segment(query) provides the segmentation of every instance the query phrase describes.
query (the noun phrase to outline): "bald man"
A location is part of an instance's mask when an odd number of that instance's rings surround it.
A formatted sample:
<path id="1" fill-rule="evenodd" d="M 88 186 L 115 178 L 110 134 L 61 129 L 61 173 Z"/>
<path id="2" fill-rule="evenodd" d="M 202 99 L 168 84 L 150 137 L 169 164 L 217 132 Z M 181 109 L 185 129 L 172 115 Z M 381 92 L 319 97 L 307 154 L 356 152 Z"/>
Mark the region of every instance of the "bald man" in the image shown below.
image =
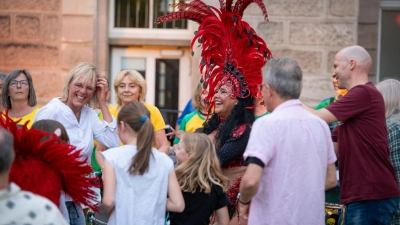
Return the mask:
<path id="1" fill-rule="evenodd" d="M 337 143 L 337 151 L 339 163 L 339 177 L 341 189 L 340 198 L 341 203 L 345 205 L 345 211 L 341 217 L 343 224 L 390 224 L 394 213 L 399 205 L 399 189 L 396 179 L 394 169 L 389 160 L 389 152 L 385 119 L 384 101 L 382 96 L 372 83 L 368 81 L 368 73 L 372 65 L 372 60 L 368 52 L 362 46 L 350 46 L 339 51 L 335 56 L 333 76 L 338 79 L 338 88 L 347 89 L 348 93 L 339 100 L 320 110 L 314 110 L 304 105 L 308 110 L 329 123 L 338 121 L 338 125 L 332 134 L 332 140 Z"/>

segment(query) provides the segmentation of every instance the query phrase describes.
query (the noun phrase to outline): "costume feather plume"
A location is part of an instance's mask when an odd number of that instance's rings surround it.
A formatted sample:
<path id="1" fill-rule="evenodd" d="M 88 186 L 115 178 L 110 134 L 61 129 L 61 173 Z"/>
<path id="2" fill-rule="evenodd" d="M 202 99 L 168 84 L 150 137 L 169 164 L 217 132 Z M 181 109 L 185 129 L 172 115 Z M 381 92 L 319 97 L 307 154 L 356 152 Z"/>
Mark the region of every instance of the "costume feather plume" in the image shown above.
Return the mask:
<path id="1" fill-rule="evenodd" d="M 77 160 L 80 156 L 80 150 L 76 150 L 74 146 L 66 143 L 58 138 L 54 134 L 50 134 L 40 130 L 28 129 L 26 124 L 21 127 L 17 126 L 18 121 L 15 122 L 6 115 L 0 117 L 0 126 L 10 132 L 14 138 L 15 159 L 10 172 L 10 180 L 20 186 L 22 190 L 30 191 L 34 193 L 45 197 L 49 199 L 57 205 L 59 205 L 61 190 L 68 195 L 78 204 L 83 204 L 97 210 L 97 206 L 92 205 L 95 198 L 95 193 L 89 188 L 93 187 L 94 178 L 86 178 L 85 175 L 93 171 L 90 166 Z"/>
<path id="2" fill-rule="evenodd" d="M 209 91 L 207 99 L 212 107 L 215 92 L 224 80 L 229 79 L 233 86 L 234 98 L 258 97 L 263 96 L 258 87 L 262 82 L 262 78 L 261 69 L 265 64 L 268 58 L 272 57 L 272 53 L 268 48 L 264 40 L 258 36 L 252 27 L 246 22 L 242 20 L 244 10 L 252 3 L 256 3 L 261 9 L 266 22 L 268 18 L 267 12 L 262 0 L 219 0 L 220 5 L 220 9 L 207 5 L 200 0 L 194 0 L 189 3 L 182 3 L 170 5 L 178 8 L 180 12 L 174 12 L 160 17 L 156 19 L 155 23 L 165 22 L 180 19 L 188 19 L 199 23 L 200 24 L 191 43 L 191 48 L 196 47 L 196 40 L 202 47 L 202 59 L 199 66 L 200 71 L 203 75 L 204 87 L 209 87 Z"/>

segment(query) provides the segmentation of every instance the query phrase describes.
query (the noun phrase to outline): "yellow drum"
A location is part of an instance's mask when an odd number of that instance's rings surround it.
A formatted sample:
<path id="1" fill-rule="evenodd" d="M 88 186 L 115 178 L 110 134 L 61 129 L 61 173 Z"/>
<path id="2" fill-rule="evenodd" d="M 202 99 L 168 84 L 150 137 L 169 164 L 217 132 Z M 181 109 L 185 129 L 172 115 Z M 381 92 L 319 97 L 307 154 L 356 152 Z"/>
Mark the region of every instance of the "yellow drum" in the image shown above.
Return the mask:
<path id="1" fill-rule="evenodd" d="M 339 204 L 335 204 L 327 203 L 325 205 L 325 213 L 326 225 L 338 225 L 339 217 L 339 211 L 342 207 L 343 206 Z"/>

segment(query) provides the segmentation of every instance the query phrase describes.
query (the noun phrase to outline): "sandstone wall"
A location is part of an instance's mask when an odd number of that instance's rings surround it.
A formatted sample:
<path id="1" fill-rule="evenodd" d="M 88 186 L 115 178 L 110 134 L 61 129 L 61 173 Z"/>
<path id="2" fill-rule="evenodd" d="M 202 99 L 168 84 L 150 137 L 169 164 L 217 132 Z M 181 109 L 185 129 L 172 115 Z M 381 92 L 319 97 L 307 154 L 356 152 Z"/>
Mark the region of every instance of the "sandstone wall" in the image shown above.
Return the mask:
<path id="1" fill-rule="evenodd" d="M 337 51 L 346 46 L 357 44 L 358 32 L 357 32 L 359 9 L 359 0 L 264 0 L 269 16 L 269 22 L 262 22 L 261 11 L 254 3 L 245 11 L 244 19 L 250 23 L 256 31 L 267 43 L 272 52 L 274 57 L 278 57 L 289 56 L 295 58 L 299 63 L 303 71 L 304 78 L 303 79 L 304 83 L 301 98 L 303 101 L 311 106 L 315 106 L 320 100 L 333 95 L 333 86 L 331 80 L 331 76 L 333 69 L 333 58 Z"/>
<path id="2" fill-rule="evenodd" d="M 15 69 L 20 69 L 24 68 L 30 71 L 33 79 L 39 106 L 46 104 L 51 98 L 59 96 L 61 92 L 64 81 L 68 72 L 77 62 L 86 61 L 97 64 L 101 62 L 100 70 L 104 75 L 108 69 L 105 62 L 107 52 L 102 45 L 97 43 L 98 36 L 106 37 L 107 31 L 103 31 L 104 35 L 99 35 L 97 27 L 98 18 L 97 11 L 103 9 L 96 4 L 103 4 L 107 2 L 106 0 L 87 0 L 83 1 L 75 0 L 0 0 L 0 71 L 9 72 Z M 98 50 L 102 50 L 104 53 L 96 54 Z M 103 45 L 106 45 L 106 40 Z"/>

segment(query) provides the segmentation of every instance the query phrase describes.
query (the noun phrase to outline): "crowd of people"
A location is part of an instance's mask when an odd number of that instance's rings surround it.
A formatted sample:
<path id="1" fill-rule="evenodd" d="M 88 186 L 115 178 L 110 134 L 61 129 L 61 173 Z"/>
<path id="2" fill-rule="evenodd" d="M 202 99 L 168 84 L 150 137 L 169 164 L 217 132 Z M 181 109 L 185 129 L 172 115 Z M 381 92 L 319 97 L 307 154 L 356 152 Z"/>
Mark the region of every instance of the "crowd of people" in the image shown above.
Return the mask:
<path id="1" fill-rule="evenodd" d="M 399 190 L 400 170 L 400 81 L 389 79 L 375 85 L 367 80 L 373 59 L 362 46 L 348 46 L 337 52 L 333 63 L 335 96 L 324 100 L 314 109 L 299 101 L 303 85 L 303 73 L 296 60 L 289 57 L 273 58 L 266 44 L 242 18 L 244 10 L 249 4 L 220 1 L 221 9 L 211 8 L 199 0 L 179 4 L 181 11 L 158 17 L 156 23 L 182 19 L 194 20 L 200 24 L 192 43 L 192 49 L 196 40 L 201 44 L 200 81 L 196 87 L 191 101 L 194 109 L 178 121 L 179 126 L 170 133 L 165 134 L 165 123 L 159 110 L 145 101 L 147 90 L 146 80 L 136 70 L 124 70 L 117 74 L 111 85 L 91 63 L 79 63 L 69 71 L 61 95 L 38 109 L 32 77 L 27 70 L 15 70 L 7 74 L 0 74 L 1 101 L 0 134 L 0 224 L 60 224 L 85 225 L 87 207 L 95 210 L 104 209 L 108 217 L 107 224 L 216 224 L 220 225 L 249 224 L 326 224 L 325 191 L 340 187 L 340 216 L 333 224 L 400 224 Z M 109 105 L 110 86 L 114 87 L 117 105 Z M 266 20 L 268 15 L 262 1 L 255 1 L 261 9 Z M 176 160 L 176 164 L 169 158 L 171 146 Z M 174 138 L 174 145 L 170 146 L 167 138 Z M 98 178 L 94 170 L 100 171 L 103 175 Z M 98 169 L 91 169 L 95 163 Z"/>

